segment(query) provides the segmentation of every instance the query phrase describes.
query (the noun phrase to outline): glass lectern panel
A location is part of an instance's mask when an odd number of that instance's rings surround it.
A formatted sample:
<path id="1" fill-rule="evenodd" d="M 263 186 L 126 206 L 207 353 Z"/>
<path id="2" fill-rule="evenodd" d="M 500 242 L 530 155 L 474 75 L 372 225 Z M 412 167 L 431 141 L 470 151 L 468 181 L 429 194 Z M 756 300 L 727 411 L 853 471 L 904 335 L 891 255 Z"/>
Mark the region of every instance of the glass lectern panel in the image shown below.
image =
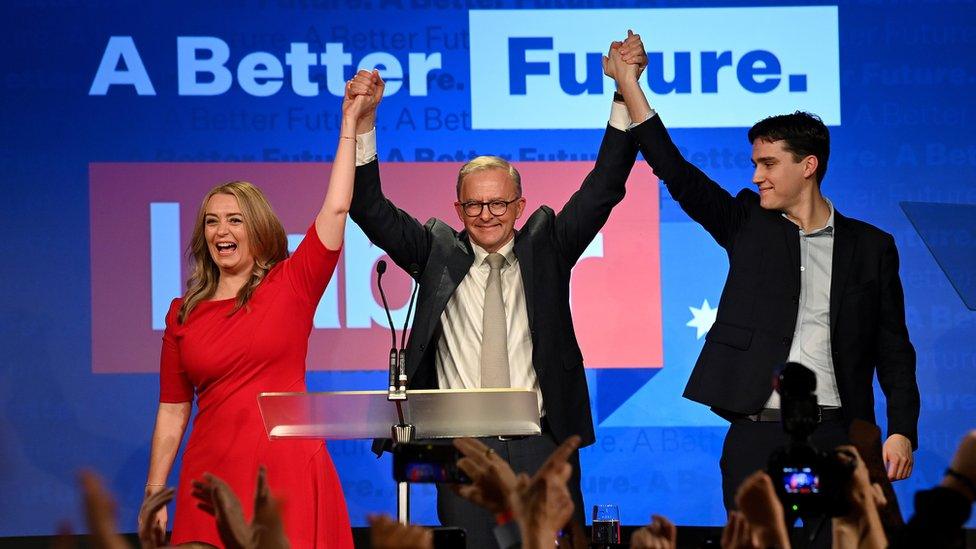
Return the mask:
<path id="1" fill-rule="evenodd" d="M 469 390 L 407 390 L 407 400 L 402 402 L 405 423 L 415 425 L 415 439 L 493 436 L 527 436 L 541 434 L 536 392 L 529 389 L 473 389 Z M 258 396 L 259 405 L 269 438 L 369 439 L 390 437 L 391 427 L 399 422 L 395 404 L 387 400 L 387 391 L 343 391 L 311 393 L 263 393 Z"/>

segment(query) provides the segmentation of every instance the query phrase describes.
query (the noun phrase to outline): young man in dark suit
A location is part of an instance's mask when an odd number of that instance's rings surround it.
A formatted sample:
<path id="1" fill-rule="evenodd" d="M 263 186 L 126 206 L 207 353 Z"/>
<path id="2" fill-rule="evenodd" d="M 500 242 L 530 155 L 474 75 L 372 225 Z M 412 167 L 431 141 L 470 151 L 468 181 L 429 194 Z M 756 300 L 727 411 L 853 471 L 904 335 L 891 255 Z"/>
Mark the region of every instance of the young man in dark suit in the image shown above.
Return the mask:
<path id="1" fill-rule="evenodd" d="M 526 204 L 518 171 L 501 157 L 479 157 L 462 166 L 457 179 L 455 210 L 465 229 L 459 232 L 438 218 L 423 224 L 383 196 L 375 150 L 375 107 L 382 95 L 383 82 L 375 75 L 362 71 L 354 77 L 373 86 L 372 113 L 361 120 L 357 133 L 357 173 L 350 215 L 374 244 L 386 251 L 393 261 L 413 275 L 420 285 L 416 314 L 409 340 L 406 368 L 411 389 L 436 388 L 526 387 L 537 390 L 543 436 L 507 441 L 486 438 L 484 442 L 519 471 L 534 472 L 563 440 L 576 433 L 585 447 L 595 441 L 581 351 L 575 337 L 569 302 L 570 270 L 625 194 L 625 184 L 636 158 L 636 144 L 626 131 L 631 119 L 622 103 L 615 102 L 594 168 L 559 213 L 544 205 L 532 213 L 517 232 L 514 223 L 523 216 Z M 438 511 L 442 524 L 466 528 L 469 547 L 494 547 L 493 516 L 438 485 Z M 569 460 L 575 471 L 568 485 L 574 501 L 576 521 L 583 523 L 578 451 Z M 637 74 L 638 67 L 618 62 L 621 72 Z M 607 69 L 608 76 L 624 78 Z"/>
<path id="2" fill-rule="evenodd" d="M 829 131 L 819 118 L 804 112 L 766 118 L 749 130 L 756 190 L 744 189 L 734 197 L 683 158 L 635 79 L 617 82 L 636 124 L 631 130 L 646 160 L 684 211 L 704 227 L 727 252 L 731 264 L 714 323 L 685 390 L 684 397 L 706 404 L 731 423 L 721 458 L 725 507 L 733 509 L 736 488 L 747 475 L 764 468 L 770 452 L 786 440 L 780 425 L 779 400 L 771 385 L 774 369 L 787 361 L 798 362 L 815 371 L 821 420 L 811 439 L 815 445 L 829 450 L 847 441 L 847 425 L 854 419 L 875 420 L 872 381 L 876 372 L 887 402 L 888 436 L 882 447 L 891 480 L 907 479 L 912 469 L 920 401 L 915 375 L 916 357 L 906 329 L 903 292 L 898 272 L 898 255 L 893 236 L 871 225 L 842 215 L 820 192 L 829 156 Z M 623 48 L 644 50 L 642 43 L 632 41 Z"/>

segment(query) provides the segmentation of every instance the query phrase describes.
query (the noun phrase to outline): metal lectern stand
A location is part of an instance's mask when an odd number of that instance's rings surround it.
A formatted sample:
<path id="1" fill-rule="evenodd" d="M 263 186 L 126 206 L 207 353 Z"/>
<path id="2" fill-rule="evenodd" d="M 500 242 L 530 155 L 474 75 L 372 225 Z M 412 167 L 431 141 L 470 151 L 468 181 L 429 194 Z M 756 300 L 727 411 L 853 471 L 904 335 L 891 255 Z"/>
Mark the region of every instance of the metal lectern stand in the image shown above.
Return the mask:
<path id="1" fill-rule="evenodd" d="M 293 438 L 339 440 L 385 438 L 392 435 L 396 442 L 410 442 L 420 439 L 499 436 L 528 436 L 541 434 L 536 392 L 530 389 L 472 389 L 468 390 L 407 390 L 405 399 L 396 400 L 393 407 L 387 391 L 351 391 L 308 393 L 263 393 L 258 396 L 259 407 L 270 439 Z M 409 523 L 409 485 L 402 483 L 398 487 L 397 515 L 400 523 Z"/>

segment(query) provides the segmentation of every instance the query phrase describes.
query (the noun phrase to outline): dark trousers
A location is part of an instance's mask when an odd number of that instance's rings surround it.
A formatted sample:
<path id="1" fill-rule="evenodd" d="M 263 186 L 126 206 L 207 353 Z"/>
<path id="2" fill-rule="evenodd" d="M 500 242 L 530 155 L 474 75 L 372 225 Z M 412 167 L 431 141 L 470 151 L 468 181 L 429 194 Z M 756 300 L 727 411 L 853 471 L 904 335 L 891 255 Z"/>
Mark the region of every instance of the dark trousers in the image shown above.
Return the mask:
<path id="1" fill-rule="evenodd" d="M 493 532 L 496 523 L 495 517 L 484 509 L 467 501 L 453 493 L 449 486 L 437 485 L 438 514 L 441 525 L 462 527 L 467 532 L 467 548 L 485 548 L 498 547 Z M 558 445 L 544 422 L 542 435 L 503 442 L 496 437 L 480 438 L 479 440 L 491 448 L 510 464 L 516 473 L 525 472 L 531 475 L 537 471 Z M 567 484 L 574 503 L 574 519 L 582 529 L 585 525 L 585 519 L 581 489 L 579 454 L 577 450 L 570 457 L 569 462 L 573 469 L 573 474 Z"/>
<path id="2" fill-rule="evenodd" d="M 772 452 L 789 442 L 780 422 L 754 422 L 743 417 L 732 421 L 724 442 L 720 464 L 722 475 L 724 504 L 727 511 L 736 510 L 735 495 L 740 484 L 749 476 L 757 470 L 766 470 L 768 459 Z M 832 540 L 831 524 L 829 519 L 825 520 L 816 519 L 804 523 L 802 530 L 791 534 L 795 547 L 830 547 Z M 839 421 L 823 421 L 812 434 L 810 441 L 812 445 L 822 450 L 830 450 L 849 442 L 847 422 Z"/>

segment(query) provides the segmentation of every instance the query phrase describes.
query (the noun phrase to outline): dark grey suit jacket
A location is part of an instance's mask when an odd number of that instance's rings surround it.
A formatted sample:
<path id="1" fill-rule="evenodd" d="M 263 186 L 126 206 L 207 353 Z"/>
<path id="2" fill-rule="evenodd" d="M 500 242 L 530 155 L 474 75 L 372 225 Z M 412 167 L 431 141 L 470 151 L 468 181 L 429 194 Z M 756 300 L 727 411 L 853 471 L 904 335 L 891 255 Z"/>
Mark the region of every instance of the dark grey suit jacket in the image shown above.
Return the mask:
<path id="1" fill-rule="evenodd" d="M 626 181 L 636 159 L 636 144 L 628 134 L 608 126 L 594 168 L 558 214 L 544 205 L 530 215 L 516 235 L 514 252 L 519 261 L 533 346 L 532 363 L 537 375 L 549 424 L 557 440 L 561 441 L 574 434 L 581 436 L 583 445 L 592 444 L 594 436 L 582 356 L 574 331 L 569 302 L 569 284 L 572 267 L 607 220 L 613 207 L 624 198 Z M 441 220 L 431 219 L 424 225 L 388 200 L 381 190 L 378 161 L 357 168 L 354 195 L 350 215 L 375 245 L 385 250 L 392 260 L 408 272 L 417 267 L 420 286 L 416 314 L 409 339 L 406 364 L 410 388 L 436 388 L 435 351 L 441 333 L 440 318 L 450 298 L 471 267 L 474 257 L 467 233 L 457 231 Z"/>
<path id="2" fill-rule="evenodd" d="M 673 143 L 658 115 L 631 130 L 649 164 L 685 212 L 713 236 L 727 252 L 731 266 L 719 305 L 716 321 L 706 336 L 706 342 L 684 392 L 685 397 L 708 405 L 724 417 L 758 412 L 769 397 L 773 369 L 788 359 L 797 317 L 800 287 L 798 229 L 779 212 L 761 209 L 758 194 L 747 188 L 734 197 L 683 158 Z M 887 400 L 888 432 L 906 435 L 916 447 L 920 400 L 915 375 L 916 357 L 905 323 L 904 299 L 898 271 L 898 256 L 893 237 L 871 225 L 845 216 L 836 211 L 830 295 L 830 317 L 832 360 L 845 417 L 875 421 L 872 380 L 876 371 Z"/>

